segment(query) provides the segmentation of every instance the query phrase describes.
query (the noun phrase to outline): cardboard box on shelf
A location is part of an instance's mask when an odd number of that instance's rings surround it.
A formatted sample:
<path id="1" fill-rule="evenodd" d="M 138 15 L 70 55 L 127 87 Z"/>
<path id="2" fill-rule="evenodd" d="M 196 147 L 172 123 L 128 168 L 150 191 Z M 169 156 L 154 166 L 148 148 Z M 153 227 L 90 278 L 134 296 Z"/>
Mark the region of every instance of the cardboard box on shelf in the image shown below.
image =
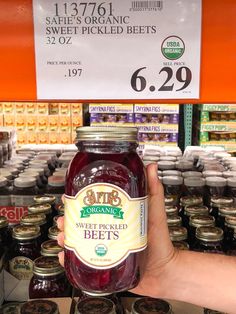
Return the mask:
<path id="1" fill-rule="evenodd" d="M 4 125 L 4 118 L 3 114 L 0 114 L 0 127 L 3 127 Z"/>
<path id="2" fill-rule="evenodd" d="M 147 114 L 147 113 L 152 114 L 178 114 L 179 112 L 179 105 L 177 104 L 134 104 L 134 113 L 138 113 Z"/>
<path id="3" fill-rule="evenodd" d="M 0 102 L 0 114 L 4 113 L 4 103 Z"/>
<path id="4" fill-rule="evenodd" d="M 137 123 L 134 125 L 138 128 L 138 132 L 145 133 L 178 133 L 178 124 L 151 124 Z"/>
<path id="5" fill-rule="evenodd" d="M 49 115 L 53 115 L 52 114 L 58 115 L 59 113 L 59 104 L 57 103 L 49 103 Z"/>
<path id="6" fill-rule="evenodd" d="M 42 114 L 47 115 L 48 113 L 48 103 L 37 103 L 37 112 L 38 114 Z"/>
<path id="7" fill-rule="evenodd" d="M 71 119 L 71 123 L 72 131 L 75 131 L 77 127 L 82 126 L 83 126 L 83 119 L 82 115 L 74 115 L 76 114 L 72 115 Z"/>
<path id="8" fill-rule="evenodd" d="M 30 144 L 37 144 L 37 132 L 27 132 L 27 143 Z"/>
<path id="9" fill-rule="evenodd" d="M 59 116 L 57 115 L 49 115 L 48 118 L 48 130 L 51 131 L 58 131 L 59 127 Z"/>
<path id="10" fill-rule="evenodd" d="M 203 104 L 199 105 L 200 110 L 207 111 L 236 111 L 236 104 Z"/>
<path id="11" fill-rule="evenodd" d="M 27 123 L 26 119 L 26 115 L 22 114 L 16 114 L 15 123 L 15 124 L 17 131 L 22 131 L 26 130 Z"/>
<path id="12" fill-rule="evenodd" d="M 60 132 L 70 132 L 71 125 L 71 121 L 70 116 L 64 115 L 63 115 L 59 117 L 59 128 Z"/>
<path id="13" fill-rule="evenodd" d="M 60 103 L 59 106 L 59 114 L 62 115 L 70 115 L 70 103 Z"/>
<path id="14" fill-rule="evenodd" d="M 14 127 L 15 125 L 15 115 L 13 114 L 4 114 L 4 126 L 7 127 Z"/>
<path id="15" fill-rule="evenodd" d="M 50 132 L 49 135 L 49 144 L 58 144 L 60 140 L 59 138 L 59 134 L 56 132 Z"/>
<path id="16" fill-rule="evenodd" d="M 47 144 L 49 140 L 49 136 L 48 132 L 39 132 L 37 138 L 37 143 L 40 144 Z"/>
<path id="17" fill-rule="evenodd" d="M 200 131 L 225 131 L 236 132 L 236 122 L 223 122 L 213 121 L 211 122 L 201 123 L 200 127 Z"/>
<path id="18" fill-rule="evenodd" d="M 71 115 L 83 115 L 83 104 L 81 103 L 71 103 Z"/>
<path id="19" fill-rule="evenodd" d="M 37 126 L 38 131 L 47 131 L 48 129 L 48 116 L 44 115 L 42 115 L 38 117 L 38 128 Z"/>
<path id="20" fill-rule="evenodd" d="M 70 133 L 64 132 L 64 133 L 62 132 L 58 134 L 60 142 L 58 143 L 65 144 L 70 144 L 71 142 L 71 137 Z"/>
<path id="21" fill-rule="evenodd" d="M 15 112 L 15 104 L 11 102 L 4 102 L 3 105 L 3 112 L 7 114 L 14 114 Z"/>
<path id="22" fill-rule="evenodd" d="M 134 118 L 133 113 L 111 113 L 113 114 L 105 113 L 91 113 L 90 116 L 90 125 L 93 126 L 101 125 L 112 126 L 123 126 L 121 125 L 128 126 L 133 126 L 134 124 Z"/>
<path id="23" fill-rule="evenodd" d="M 24 114 L 25 112 L 25 103 L 21 102 L 16 102 L 15 105 L 15 113 L 18 114 Z"/>
<path id="24" fill-rule="evenodd" d="M 17 134 L 17 142 L 18 146 L 21 145 L 19 146 L 26 144 L 27 144 L 27 136 L 26 132 L 18 131 Z"/>
<path id="25" fill-rule="evenodd" d="M 135 112 L 134 111 L 133 104 L 101 104 L 103 103 L 95 104 L 91 103 L 90 105 L 89 103 L 89 113 L 99 113 L 101 114 L 106 113 L 113 114 L 126 113 L 126 114 Z"/>
<path id="26" fill-rule="evenodd" d="M 26 113 L 29 114 L 36 114 L 37 112 L 37 103 L 33 103 L 29 102 L 29 104 L 27 101 L 26 106 Z"/>
<path id="27" fill-rule="evenodd" d="M 36 131 L 38 122 L 38 117 L 35 115 L 28 115 L 26 116 L 26 120 L 27 130 L 30 131 Z"/>
<path id="28" fill-rule="evenodd" d="M 179 120 L 179 115 L 177 114 L 163 114 L 141 113 L 138 113 L 134 114 L 134 122 L 137 123 L 152 123 L 173 124 L 178 124 Z"/>

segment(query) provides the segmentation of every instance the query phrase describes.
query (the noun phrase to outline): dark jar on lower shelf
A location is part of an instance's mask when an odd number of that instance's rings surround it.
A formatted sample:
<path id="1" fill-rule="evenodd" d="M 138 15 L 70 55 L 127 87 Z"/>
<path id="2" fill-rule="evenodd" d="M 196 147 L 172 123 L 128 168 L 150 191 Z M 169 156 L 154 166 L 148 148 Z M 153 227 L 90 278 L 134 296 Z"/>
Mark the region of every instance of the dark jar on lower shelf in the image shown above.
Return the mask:
<path id="1" fill-rule="evenodd" d="M 31 299 L 40 298 L 47 298 L 68 297 L 71 295 L 71 287 L 65 275 L 64 268 L 61 266 L 57 257 L 49 256 L 41 256 L 34 261 L 33 268 L 33 276 L 31 279 L 29 287 L 29 296 Z"/>
<path id="2" fill-rule="evenodd" d="M 40 313 L 55 314 L 59 314 L 59 309 L 57 303 L 54 302 L 50 300 L 31 300 L 33 301 L 28 301 L 23 304 L 20 308 L 20 314 L 24 314 L 35 313 L 33 314 Z"/>
<path id="3" fill-rule="evenodd" d="M 225 218 L 224 238 L 224 245 L 226 249 L 226 251 L 230 248 L 234 237 L 234 230 L 236 227 L 236 216 L 228 216 L 226 217 Z"/>
<path id="4" fill-rule="evenodd" d="M 198 227 L 196 230 L 196 241 L 193 250 L 202 252 L 224 254 L 223 241 L 223 231 L 222 229 L 217 227 L 209 226 L 208 227 L 202 226 L 203 227 Z"/>
<path id="5" fill-rule="evenodd" d="M 115 304 L 109 299 L 102 297 L 90 297 L 83 299 L 77 303 L 75 314 L 116 314 Z"/>
<path id="6" fill-rule="evenodd" d="M 131 314 L 147 314 L 151 313 L 162 314 L 172 314 L 172 306 L 166 301 L 162 299 L 156 299 L 147 297 L 143 297 L 135 301 L 134 302 L 132 305 L 132 309 Z"/>

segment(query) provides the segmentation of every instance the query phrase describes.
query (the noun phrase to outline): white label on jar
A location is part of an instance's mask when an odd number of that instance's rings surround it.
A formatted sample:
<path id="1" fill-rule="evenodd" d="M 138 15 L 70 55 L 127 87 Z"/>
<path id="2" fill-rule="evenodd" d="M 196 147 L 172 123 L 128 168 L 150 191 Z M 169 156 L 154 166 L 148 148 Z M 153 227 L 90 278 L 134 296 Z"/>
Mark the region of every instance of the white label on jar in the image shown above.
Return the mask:
<path id="1" fill-rule="evenodd" d="M 23 256 L 18 256 L 16 257 L 15 257 L 9 261 L 9 272 L 15 277 L 20 280 L 30 280 L 33 274 L 33 261 L 30 259 Z"/>
<path id="2" fill-rule="evenodd" d="M 33 202 L 34 204 L 34 199 L 35 195 L 14 195 L 13 193 L 12 198 L 12 205 L 17 207 L 20 206 L 27 206 L 32 205 Z"/>
<path id="3" fill-rule="evenodd" d="M 10 195 L 1 195 L 0 198 L 0 206 L 10 206 L 11 204 L 11 199 Z"/>
<path id="4" fill-rule="evenodd" d="M 114 185 L 96 183 L 98 184 L 92 184 L 79 191 L 75 197 L 65 196 L 65 246 L 68 250 L 72 250 L 82 262 L 91 267 L 98 269 L 111 268 L 119 264 L 127 258 L 129 254 L 141 251 L 145 249 L 147 244 L 147 197 L 137 198 L 131 198 L 125 191 Z"/>

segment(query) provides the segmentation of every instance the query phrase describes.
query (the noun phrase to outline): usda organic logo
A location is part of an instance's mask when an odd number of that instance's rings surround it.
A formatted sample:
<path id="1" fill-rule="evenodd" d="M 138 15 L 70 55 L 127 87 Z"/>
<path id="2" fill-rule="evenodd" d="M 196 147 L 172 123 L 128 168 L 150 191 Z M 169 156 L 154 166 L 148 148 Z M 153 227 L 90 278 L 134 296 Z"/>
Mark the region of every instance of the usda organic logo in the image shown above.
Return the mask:
<path id="1" fill-rule="evenodd" d="M 162 42 L 161 49 L 162 53 L 164 56 L 166 58 L 170 60 L 175 60 L 180 58 L 183 54 L 185 50 L 185 46 L 184 42 L 180 37 L 176 36 L 169 36 Z"/>
<path id="2" fill-rule="evenodd" d="M 101 257 L 106 255 L 107 251 L 107 247 L 105 245 L 101 244 L 100 244 L 96 246 L 95 248 L 95 252 L 98 256 L 102 256 Z"/>

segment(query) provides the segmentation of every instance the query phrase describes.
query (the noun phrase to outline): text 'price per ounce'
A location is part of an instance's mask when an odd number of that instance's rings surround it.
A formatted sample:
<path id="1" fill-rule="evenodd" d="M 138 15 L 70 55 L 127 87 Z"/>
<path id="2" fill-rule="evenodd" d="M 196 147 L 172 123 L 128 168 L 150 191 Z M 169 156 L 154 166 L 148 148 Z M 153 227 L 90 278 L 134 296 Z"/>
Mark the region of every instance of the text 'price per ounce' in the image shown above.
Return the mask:
<path id="1" fill-rule="evenodd" d="M 159 72 L 159 76 L 157 78 L 156 82 L 150 82 L 150 86 L 147 80 L 147 76 L 145 76 L 145 71 L 148 67 L 142 67 L 134 71 L 132 75 L 130 83 L 133 90 L 137 92 L 142 92 L 147 89 L 149 89 L 151 93 L 157 90 L 160 92 L 184 91 L 190 84 L 192 80 L 192 72 L 188 67 L 184 66 L 180 67 L 177 69 L 173 69 L 167 66 L 162 68 Z"/>

